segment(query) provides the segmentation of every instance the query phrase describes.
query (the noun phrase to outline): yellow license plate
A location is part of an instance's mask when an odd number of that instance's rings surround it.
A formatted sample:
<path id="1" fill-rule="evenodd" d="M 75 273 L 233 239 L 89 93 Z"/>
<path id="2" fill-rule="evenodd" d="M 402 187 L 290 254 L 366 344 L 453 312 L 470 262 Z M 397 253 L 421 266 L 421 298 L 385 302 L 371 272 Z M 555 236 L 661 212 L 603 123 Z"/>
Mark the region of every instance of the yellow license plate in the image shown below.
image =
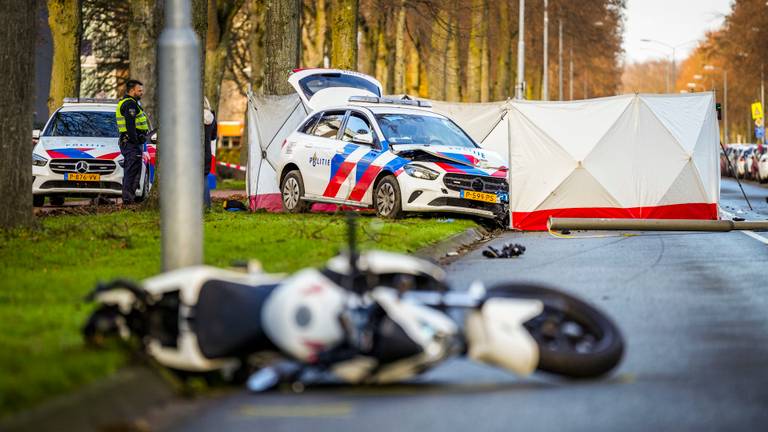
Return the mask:
<path id="1" fill-rule="evenodd" d="M 480 201 L 492 203 L 498 203 L 499 199 L 497 195 L 488 193 L 472 191 L 462 190 L 461 193 L 461 197 L 467 199 Z"/>
<path id="2" fill-rule="evenodd" d="M 79 173 L 66 173 L 65 176 L 65 180 L 72 181 L 100 181 L 100 174 L 87 173 L 83 174 Z"/>

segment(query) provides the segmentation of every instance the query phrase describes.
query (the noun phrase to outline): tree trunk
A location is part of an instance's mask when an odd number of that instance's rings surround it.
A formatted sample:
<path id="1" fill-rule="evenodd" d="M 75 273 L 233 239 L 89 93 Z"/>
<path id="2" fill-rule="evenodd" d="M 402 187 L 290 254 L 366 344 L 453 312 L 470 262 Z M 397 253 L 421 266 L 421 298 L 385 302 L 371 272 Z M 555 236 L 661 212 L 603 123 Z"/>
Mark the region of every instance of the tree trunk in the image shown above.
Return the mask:
<path id="1" fill-rule="evenodd" d="M 4 22 L 0 29 L 0 91 L 4 95 L 0 100 L 0 130 L 4 130 L 4 139 L 0 141 L 0 172 L 4 173 L 0 186 L 0 228 L 9 228 L 21 226 L 29 226 L 33 224 L 31 191 L 32 187 L 32 178 L 30 174 L 32 163 L 31 152 L 34 88 L 34 62 L 36 21 L 38 9 L 35 1 L 31 4 L 26 0 L 0 0 L 0 10 L 4 11 Z"/>
<path id="2" fill-rule="evenodd" d="M 302 25 L 303 59 L 303 65 L 307 67 L 322 67 L 325 53 L 325 35 L 327 27 L 326 10 L 326 5 L 325 0 L 316 0 L 313 2 L 305 1 L 303 10 L 305 19 Z M 309 7 L 309 3 L 314 3 L 314 8 Z"/>
<path id="3" fill-rule="evenodd" d="M 65 97 L 79 97 L 81 73 L 80 62 L 80 48 L 82 32 L 82 0 L 48 0 L 49 23 L 53 44 L 53 58 L 51 74 L 50 90 L 48 104 L 49 114 L 61 106 Z M 29 2 L 21 2 L 19 6 L 29 8 Z M 32 56 L 34 49 L 27 54 Z"/>
<path id="4" fill-rule="evenodd" d="M 471 26 L 469 38 L 469 45 L 467 53 L 466 82 L 466 92 L 464 96 L 464 102 L 478 102 L 481 98 L 481 85 L 483 42 L 483 0 L 472 0 L 471 11 Z"/>
<path id="5" fill-rule="evenodd" d="M 507 93 L 509 86 L 510 51 L 509 47 L 511 43 L 510 34 L 509 5 L 507 1 L 498 2 L 498 9 L 499 17 L 497 30 L 500 35 L 498 45 L 498 53 L 496 73 L 493 86 L 493 95 L 495 100 L 505 100 L 510 95 Z"/>
<path id="6" fill-rule="evenodd" d="M 266 19 L 266 7 L 265 0 L 250 0 L 250 15 L 253 22 L 253 29 L 249 43 L 251 64 L 250 66 L 251 70 L 250 78 L 252 89 L 254 93 L 263 93 L 264 73 L 265 69 L 264 62 L 264 51 Z"/>
<path id="7" fill-rule="evenodd" d="M 144 95 L 142 99 L 142 107 L 150 116 L 154 127 L 156 127 L 157 87 L 158 80 L 157 69 L 157 41 L 160 31 L 160 20 L 163 14 L 163 0 L 135 0 L 129 3 L 130 15 L 128 36 L 129 44 L 130 78 L 140 80 L 144 85 Z"/>
<path id="8" fill-rule="evenodd" d="M 404 0 L 399 0 L 396 8 L 395 47 L 395 55 L 393 69 L 393 94 L 401 94 L 405 92 L 405 84 L 404 80 L 405 66 L 405 17 L 406 19 Z"/>
<path id="9" fill-rule="evenodd" d="M 490 56 L 488 42 L 488 4 L 487 0 L 482 1 L 483 13 L 483 19 L 481 25 L 481 38 L 482 42 L 481 57 L 480 92 L 480 100 L 483 102 L 489 102 L 490 84 Z"/>
<path id="10" fill-rule="evenodd" d="M 208 97 L 213 110 L 218 111 L 219 102 L 221 93 L 221 85 L 224 74 L 230 42 L 232 38 L 232 30 L 234 23 L 234 19 L 243 4 L 244 0 L 208 0 L 205 66 L 204 95 Z"/>
<path id="11" fill-rule="evenodd" d="M 358 0 L 331 0 L 331 52 L 330 59 L 331 67 L 343 69 L 355 69 L 357 66 L 357 30 L 358 8 Z"/>
<path id="12" fill-rule="evenodd" d="M 409 36 L 406 39 L 406 49 L 407 59 L 405 67 L 405 88 L 404 92 L 414 96 L 419 95 L 420 85 L 420 60 L 417 42 L 412 40 Z"/>
<path id="13" fill-rule="evenodd" d="M 460 68 L 459 33 L 458 8 L 458 0 L 454 0 L 451 9 L 451 18 L 449 30 L 449 37 L 447 46 L 445 59 L 446 65 L 446 77 L 445 81 L 446 91 L 446 100 L 450 102 L 458 102 L 461 98 Z"/>
<path id="14" fill-rule="evenodd" d="M 270 54 L 265 56 L 265 66 L 264 89 L 265 93 L 279 95 L 289 94 L 294 91 L 287 80 L 291 71 L 300 66 L 300 59 L 301 35 L 300 30 L 301 0 L 268 0 L 266 14 L 266 28 L 264 52 Z"/>
<path id="15" fill-rule="evenodd" d="M 385 92 L 388 87 L 391 80 L 387 60 L 389 56 L 388 49 L 388 45 L 386 41 L 387 37 L 387 28 L 388 21 L 386 12 L 380 16 L 376 55 L 376 61 L 375 76 L 380 82 Z"/>
<path id="16" fill-rule="evenodd" d="M 447 58 L 450 29 L 452 21 L 452 16 L 447 8 L 441 8 L 433 21 L 430 42 L 431 49 L 427 58 L 429 65 L 429 91 L 430 97 L 439 100 L 446 100 L 446 86 Z"/>

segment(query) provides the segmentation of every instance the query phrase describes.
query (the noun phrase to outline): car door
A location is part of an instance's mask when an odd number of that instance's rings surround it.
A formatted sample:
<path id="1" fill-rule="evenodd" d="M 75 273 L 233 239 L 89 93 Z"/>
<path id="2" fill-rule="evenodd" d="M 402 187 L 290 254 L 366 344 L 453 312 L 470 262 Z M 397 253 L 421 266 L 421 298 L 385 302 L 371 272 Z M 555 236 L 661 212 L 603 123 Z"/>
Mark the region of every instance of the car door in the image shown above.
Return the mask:
<path id="1" fill-rule="evenodd" d="M 375 133 L 367 116 L 361 112 L 351 110 L 344 125 L 341 138 L 345 151 L 349 151 L 354 154 L 355 164 L 354 170 L 345 181 L 343 185 L 345 199 L 349 201 L 363 202 L 370 205 L 370 194 L 366 194 L 382 167 L 372 163 L 380 156 L 381 152 L 378 146 Z"/>
<path id="2" fill-rule="evenodd" d="M 324 197 L 334 197 L 327 194 L 329 182 L 339 169 L 331 165 L 338 165 L 337 152 L 340 144 L 338 137 L 346 115 L 346 110 L 332 110 L 324 112 L 310 133 L 306 135 L 305 140 L 302 144 L 302 154 L 298 158 L 298 162 L 304 181 L 305 192 L 307 196 Z"/>

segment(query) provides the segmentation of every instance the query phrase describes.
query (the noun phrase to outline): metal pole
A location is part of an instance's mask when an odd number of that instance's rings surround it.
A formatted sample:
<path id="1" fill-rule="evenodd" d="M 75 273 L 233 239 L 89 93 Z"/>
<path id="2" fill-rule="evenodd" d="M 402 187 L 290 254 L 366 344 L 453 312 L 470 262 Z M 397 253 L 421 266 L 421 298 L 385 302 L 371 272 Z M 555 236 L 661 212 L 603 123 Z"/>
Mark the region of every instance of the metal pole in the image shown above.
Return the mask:
<path id="1" fill-rule="evenodd" d="M 572 47 L 573 46 L 569 47 L 569 100 L 573 100 L 573 51 Z"/>
<path id="2" fill-rule="evenodd" d="M 559 22 L 558 48 L 558 71 L 559 75 L 558 80 L 558 97 L 561 102 L 564 99 L 563 96 L 563 40 L 562 36 L 563 26 L 562 18 Z"/>
<path id="3" fill-rule="evenodd" d="M 761 63 L 761 109 L 763 112 L 763 117 L 762 124 L 764 128 L 765 122 L 764 120 L 765 116 L 765 102 L 764 79 L 764 64 Z M 761 139 L 761 144 L 765 144 L 765 131 L 763 131 L 763 136 Z"/>
<path id="4" fill-rule="evenodd" d="M 518 43 L 517 75 L 517 78 L 515 99 L 524 99 L 524 89 L 525 85 L 524 78 L 525 64 L 524 66 L 525 56 L 525 46 L 524 41 L 525 37 L 524 28 L 524 14 L 525 0 L 519 0 L 519 20 Z"/>
<path id="5" fill-rule="evenodd" d="M 621 219 L 599 218 L 562 218 L 550 217 L 547 224 L 549 230 L 621 230 L 644 231 L 696 231 L 725 232 L 736 230 L 768 229 L 768 221 L 744 221 L 716 220 L 680 219 Z"/>
<path id="6" fill-rule="evenodd" d="M 162 143 L 159 156 L 162 172 L 160 176 L 161 188 L 160 198 L 161 218 L 162 268 L 166 271 L 203 263 L 203 253 L 202 196 L 203 192 L 202 159 L 202 98 L 199 41 L 191 26 L 191 8 L 189 0 L 165 0 L 165 26 L 159 38 L 159 102 Z"/>
<path id="7" fill-rule="evenodd" d="M 548 0 L 544 0 L 544 24 L 543 37 L 544 41 L 543 54 L 543 66 L 542 89 L 542 100 L 547 101 L 549 100 L 548 71 L 548 4 Z"/>
<path id="8" fill-rule="evenodd" d="M 724 99 L 723 103 L 724 117 L 724 140 L 725 144 L 729 144 L 728 125 L 728 97 L 727 74 L 727 70 L 723 68 L 724 72 Z"/>

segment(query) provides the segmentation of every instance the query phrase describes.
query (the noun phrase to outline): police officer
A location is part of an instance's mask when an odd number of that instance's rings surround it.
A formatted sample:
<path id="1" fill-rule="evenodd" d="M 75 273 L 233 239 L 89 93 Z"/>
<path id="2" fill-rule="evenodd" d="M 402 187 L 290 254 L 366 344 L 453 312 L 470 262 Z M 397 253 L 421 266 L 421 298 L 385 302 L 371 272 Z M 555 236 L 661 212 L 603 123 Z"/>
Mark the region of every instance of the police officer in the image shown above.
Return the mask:
<path id="1" fill-rule="evenodd" d="M 126 82 L 126 94 L 118 103 L 116 111 L 116 121 L 120 133 L 119 144 L 121 152 L 124 158 L 122 192 L 123 204 L 133 204 L 136 200 L 136 191 L 139 185 L 139 177 L 141 173 L 143 148 L 149 128 L 148 119 L 139 102 L 143 92 L 143 85 L 140 81 L 131 79 Z"/>

